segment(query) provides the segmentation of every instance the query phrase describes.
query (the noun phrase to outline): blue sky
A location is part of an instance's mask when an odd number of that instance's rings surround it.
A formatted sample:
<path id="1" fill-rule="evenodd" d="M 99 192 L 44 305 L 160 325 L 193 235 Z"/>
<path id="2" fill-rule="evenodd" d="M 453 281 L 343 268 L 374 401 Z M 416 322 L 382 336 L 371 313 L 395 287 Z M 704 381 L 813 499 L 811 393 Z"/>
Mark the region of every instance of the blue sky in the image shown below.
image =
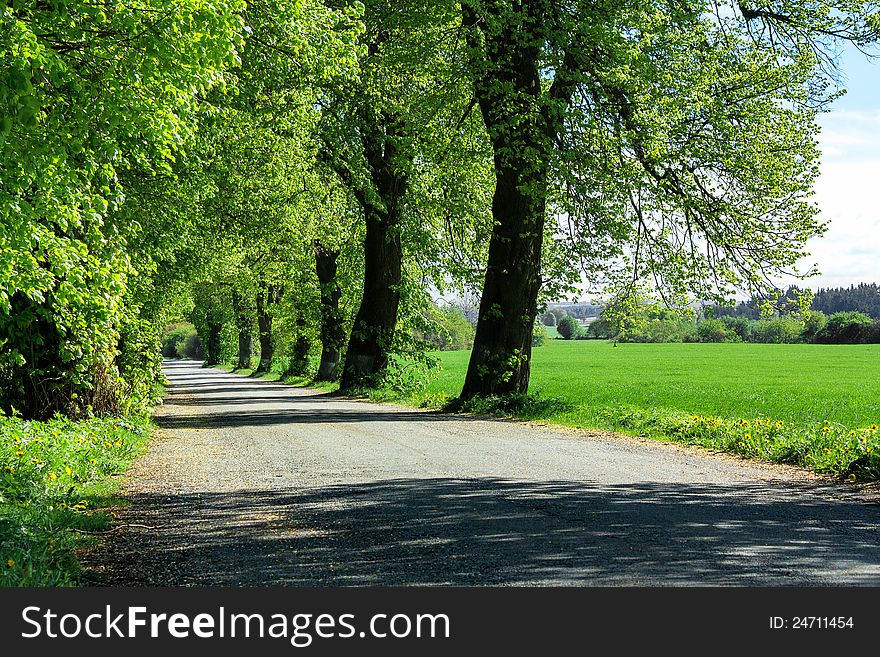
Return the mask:
<path id="1" fill-rule="evenodd" d="M 853 48 L 847 48 L 839 59 L 847 94 L 834 103 L 830 112 L 820 116 L 819 122 L 822 129 L 819 139 L 822 156 L 821 172 L 815 191 L 822 219 L 830 223 L 824 236 L 811 240 L 808 245 L 811 255 L 803 264 L 817 263 L 821 275 L 800 284 L 813 288 L 850 285 L 861 282 L 880 282 L 880 60 L 868 61 L 865 56 Z"/>

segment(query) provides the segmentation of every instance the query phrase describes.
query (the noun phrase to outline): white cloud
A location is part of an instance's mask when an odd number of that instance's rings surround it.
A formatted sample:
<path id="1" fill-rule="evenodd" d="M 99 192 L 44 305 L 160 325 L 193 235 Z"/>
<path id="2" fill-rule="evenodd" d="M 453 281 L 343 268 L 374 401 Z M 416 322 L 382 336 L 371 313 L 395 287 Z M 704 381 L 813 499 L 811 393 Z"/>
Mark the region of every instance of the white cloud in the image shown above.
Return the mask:
<path id="1" fill-rule="evenodd" d="M 880 204 L 877 199 L 880 188 L 880 112 L 848 112 L 833 112 L 823 117 L 824 129 L 820 137 L 823 159 L 815 191 L 815 199 L 821 211 L 821 219 L 829 223 L 828 231 L 822 237 L 811 240 L 808 245 L 812 255 L 800 264 L 805 265 L 817 263 L 822 275 L 807 282 L 810 287 L 850 285 L 854 283 L 880 281 Z"/>

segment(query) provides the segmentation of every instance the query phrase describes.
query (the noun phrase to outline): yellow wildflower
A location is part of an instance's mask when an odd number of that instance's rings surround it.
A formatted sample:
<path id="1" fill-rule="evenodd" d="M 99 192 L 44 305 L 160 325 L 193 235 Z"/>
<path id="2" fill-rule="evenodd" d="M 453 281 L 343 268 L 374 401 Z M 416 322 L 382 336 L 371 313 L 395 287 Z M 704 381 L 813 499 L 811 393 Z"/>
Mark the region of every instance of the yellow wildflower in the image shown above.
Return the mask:
<path id="1" fill-rule="evenodd" d="M 65 466 L 65 472 L 68 476 L 72 475 L 73 471 L 69 466 Z"/>
<path id="2" fill-rule="evenodd" d="M 7 561 L 7 565 L 10 569 L 11 568 L 15 567 L 15 563 L 17 563 L 12 559 L 8 559 Z"/>
<path id="3" fill-rule="evenodd" d="M 50 472 L 49 475 L 49 479 L 54 481 L 55 480 L 57 479 L 57 475 L 53 472 Z"/>

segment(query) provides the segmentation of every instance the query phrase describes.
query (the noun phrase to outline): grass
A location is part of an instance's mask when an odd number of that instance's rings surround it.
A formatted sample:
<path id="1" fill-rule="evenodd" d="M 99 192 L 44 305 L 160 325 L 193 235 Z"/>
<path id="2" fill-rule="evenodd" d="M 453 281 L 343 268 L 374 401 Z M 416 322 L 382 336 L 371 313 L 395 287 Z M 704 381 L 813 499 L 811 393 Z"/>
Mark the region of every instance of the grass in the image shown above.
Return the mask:
<path id="1" fill-rule="evenodd" d="M 821 472 L 863 480 L 880 480 L 880 440 L 876 426 L 880 421 L 880 345 L 664 344 L 617 344 L 600 341 L 553 341 L 534 351 L 529 397 L 480 400 L 465 406 L 469 410 L 697 444 L 758 459 L 800 465 Z M 439 352 L 442 369 L 424 390 L 406 401 L 428 407 L 443 407 L 460 392 L 470 352 Z"/>
<path id="2" fill-rule="evenodd" d="M 534 350 L 530 392 L 541 397 L 562 397 L 574 404 L 605 407 L 611 406 L 660 407 L 693 413 L 733 417 L 770 417 L 791 421 L 811 423 L 827 421 L 853 426 L 869 425 L 880 420 L 880 345 L 671 344 L 617 344 L 600 341 L 554 341 Z M 460 392 L 470 352 L 438 352 L 443 369 L 426 388 L 426 393 L 454 396 Z"/>
<path id="3" fill-rule="evenodd" d="M 117 486 L 114 476 L 123 473 L 134 458 L 145 448 L 149 435 L 147 419 L 100 418 L 77 422 L 59 416 L 47 422 L 33 422 L 0 415 L 0 586 L 73 586 L 79 583 L 80 569 L 73 552 L 95 543 L 95 534 L 109 527 L 110 515 L 104 507 L 117 501 L 112 495 Z"/>

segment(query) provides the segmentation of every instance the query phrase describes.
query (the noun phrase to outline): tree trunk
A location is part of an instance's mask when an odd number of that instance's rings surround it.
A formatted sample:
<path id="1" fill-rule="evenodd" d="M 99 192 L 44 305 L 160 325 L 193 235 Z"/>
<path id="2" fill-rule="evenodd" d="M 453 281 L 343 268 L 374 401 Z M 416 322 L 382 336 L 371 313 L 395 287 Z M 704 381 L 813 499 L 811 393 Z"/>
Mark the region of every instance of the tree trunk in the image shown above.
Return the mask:
<path id="1" fill-rule="evenodd" d="M 539 3 L 524 3 L 492 15 L 479 16 L 478 11 L 495 12 L 477 3 L 462 2 L 463 23 L 472 53 L 474 91 L 493 145 L 496 186 L 492 207 L 494 223 L 474 343 L 461 398 L 528 392 L 533 331 L 537 310 L 550 155 L 568 103 L 574 90 L 574 81 L 562 70 L 572 64 L 568 55 L 549 90 L 543 88 L 540 66 L 540 46 L 543 21 Z"/>
<path id="2" fill-rule="evenodd" d="M 296 323 L 298 335 L 294 344 L 294 348 L 289 365 L 284 376 L 307 376 L 309 372 L 309 356 L 311 349 L 311 343 L 305 333 L 307 325 L 305 317 L 300 313 L 298 313 Z"/>
<path id="3" fill-rule="evenodd" d="M 238 358 L 236 369 L 249 369 L 251 366 L 251 361 L 253 353 L 253 341 L 250 318 L 244 305 L 243 301 L 238 293 L 233 293 L 233 305 L 236 317 L 236 322 L 238 330 Z"/>
<path id="4" fill-rule="evenodd" d="M 251 366 L 251 361 L 253 353 L 253 338 L 249 330 L 245 330 L 239 329 L 238 341 L 239 345 L 238 350 L 238 361 L 235 369 L 249 369 Z"/>
<path id="5" fill-rule="evenodd" d="M 341 292 L 336 276 L 339 251 L 323 247 L 319 242 L 315 242 L 316 271 L 320 286 L 321 312 L 321 324 L 320 331 L 322 346 L 320 363 L 315 381 L 336 381 L 339 377 L 339 365 L 345 334 L 342 315 L 339 306 Z"/>
<path id="6" fill-rule="evenodd" d="M 535 194 L 525 194 L 521 191 L 527 184 L 533 190 L 546 184 L 546 177 L 532 167 L 523 168 L 534 173 L 530 176 L 523 175 L 524 169 L 509 163 L 499 167 L 496 162 L 496 187 L 492 208 L 495 225 L 490 242 L 487 266 L 474 343 L 461 398 L 468 399 L 478 395 L 498 395 L 527 392 L 530 374 L 532 334 L 537 311 L 537 297 L 540 286 L 540 268 L 545 210 L 543 198 L 535 198 Z"/>
<path id="7" fill-rule="evenodd" d="M 280 300 L 280 290 L 276 285 L 260 285 L 256 297 L 257 319 L 258 325 L 260 352 L 260 358 L 257 372 L 270 372 L 274 355 L 274 349 L 272 337 L 272 327 L 273 319 L 269 308 Z"/>
<path id="8" fill-rule="evenodd" d="M 219 364 L 220 360 L 220 335 L 222 328 L 222 323 L 208 319 L 208 335 L 206 339 L 205 350 L 205 366 L 211 366 Z"/>
<path id="9" fill-rule="evenodd" d="M 340 387 L 343 390 L 375 385 L 378 377 L 388 365 L 388 357 L 397 323 L 402 269 L 402 252 L 399 226 L 401 203 L 408 186 L 406 171 L 399 160 L 412 157 L 398 152 L 397 144 L 403 136 L 394 116 L 382 111 L 382 122 L 377 125 L 365 120 L 363 139 L 365 156 L 375 188 L 382 201 L 381 207 L 374 204 L 363 189 L 356 187 L 352 190 L 364 211 L 366 230 L 364 245 L 365 268 L 362 300 L 349 339 Z"/>
<path id="10" fill-rule="evenodd" d="M 342 390 L 376 384 L 376 377 L 388 366 L 388 353 L 396 326 L 400 296 L 402 250 L 399 233 L 396 226 L 390 225 L 388 219 L 371 212 L 366 221 L 364 286 L 362 301 L 354 322 L 347 350 L 341 385 Z"/>

